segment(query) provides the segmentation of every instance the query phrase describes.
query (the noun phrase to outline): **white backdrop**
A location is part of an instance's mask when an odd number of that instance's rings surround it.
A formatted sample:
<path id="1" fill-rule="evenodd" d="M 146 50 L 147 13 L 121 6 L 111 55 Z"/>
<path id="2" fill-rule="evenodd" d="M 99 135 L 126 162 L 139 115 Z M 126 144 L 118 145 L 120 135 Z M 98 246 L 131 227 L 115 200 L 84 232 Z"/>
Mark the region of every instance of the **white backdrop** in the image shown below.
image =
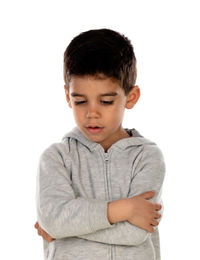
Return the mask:
<path id="1" fill-rule="evenodd" d="M 124 118 L 123 126 L 137 129 L 142 135 L 156 142 L 164 154 L 166 165 L 166 174 L 163 190 L 164 216 L 159 226 L 160 232 L 162 260 L 187 259 L 200 259 L 199 246 L 199 180 L 200 169 L 198 160 L 199 154 L 199 93 L 200 82 L 199 75 L 200 55 L 199 22 L 200 24 L 198 1 L 155 0 L 97 1 L 58 1 L 45 0 L 35 1 L 0 1 L 0 29 L 1 34 L 0 47 L 0 88 L 1 138 L 0 143 L 1 161 L 0 165 L 1 233 L 0 237 L 1 241 L 0 259 L 43 259 L 42 238 L 38 236 L 34 226 L 36 219 L 35 197 L 36 185 L 36 173 L 40 154 L 46 147 L 55 142 L 59 142 L 64 135 L 75 126 L 71 110 L 67 105 L 64 94 L 63 67 L 63 53 L 72 38 L 81 32 L 91 29 L 110 28 L 122 33 L 132 41 L 138 63 L 138 74 L 137 83 L 141 90 L 141 96 L 136 106 L 131 110 L 126 110 Z"/>

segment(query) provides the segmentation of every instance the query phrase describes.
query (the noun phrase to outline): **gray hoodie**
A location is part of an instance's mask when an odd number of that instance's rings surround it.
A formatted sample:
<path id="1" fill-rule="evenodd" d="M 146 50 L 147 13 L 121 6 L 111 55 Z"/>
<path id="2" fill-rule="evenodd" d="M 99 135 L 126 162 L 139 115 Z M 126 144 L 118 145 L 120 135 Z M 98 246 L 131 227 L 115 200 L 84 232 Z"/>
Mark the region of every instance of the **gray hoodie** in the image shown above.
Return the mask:
<path id="1" fill-rule="evenodd" d="M 44 253 L 44 260 L 160 260 L 160 246 L 158 226 L 154 227 L 154 232 L 150 233 L 143 229 L 131 224 L 127 221 L 110 224 L 107 217 L 107 204 L 112 201 L 135 196 L 148 191 L 155 190 L 156 194 L 150 201 L 156 202 L 162 204 L 161 215 L 163 212 L 163 205 L 161 197 L 162 187 L 165 174 L 165 164 L 162 152 L 155 143 L 143 137 L 137 130 L 125 128 L 130 137 L 119 140 L 115 143 L 105 152 L 101 145 L 86 138 L 77 126 L 65 135 L 60 143 L 54 143 L 44 150 L 40 156 L 37 177 L 37 189 L 36 194 L 37 216 L 38 222 L 41 227 L 54 238 L 57 238 L 52 242 L 43 241 Z"/>

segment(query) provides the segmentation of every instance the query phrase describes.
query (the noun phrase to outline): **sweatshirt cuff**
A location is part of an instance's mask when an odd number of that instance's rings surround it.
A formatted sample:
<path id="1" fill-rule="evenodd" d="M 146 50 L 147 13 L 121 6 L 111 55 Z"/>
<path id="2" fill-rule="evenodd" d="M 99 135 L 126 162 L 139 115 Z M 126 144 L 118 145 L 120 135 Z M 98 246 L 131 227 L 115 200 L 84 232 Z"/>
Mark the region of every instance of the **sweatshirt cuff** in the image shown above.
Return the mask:
<path id="1" fill-rule="evenodd" d="M 96 200 L 93 202 L 91 202 L 88 211 L 89 209 L 89 220 L 90 226 L 93 232 L 100 229 L 104 229 L 107 228 L 112 227 L 116 224 L 111 224 L 108 219 L 107 214 L 108 202 L 110 201 L 102 201 Z"/>

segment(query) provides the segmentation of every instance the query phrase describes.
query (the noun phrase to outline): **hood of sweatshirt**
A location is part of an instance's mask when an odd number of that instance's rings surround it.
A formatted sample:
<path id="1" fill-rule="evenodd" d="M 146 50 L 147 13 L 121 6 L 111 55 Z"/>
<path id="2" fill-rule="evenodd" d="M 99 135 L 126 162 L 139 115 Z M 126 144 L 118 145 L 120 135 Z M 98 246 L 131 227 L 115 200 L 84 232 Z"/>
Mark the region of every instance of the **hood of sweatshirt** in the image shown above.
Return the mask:
<path id="1" fill-rule="evenodd" d="M 129 147 L 132 146 L 138 146 L 146 144 L 153 145 L 155 145 L 155 143 L 148 139 L 144 137 L 134 128 L 130 129 L 128 128 L 124 128 L 126 131 L 130 136 L 131 137 L 124 138 L 119 140 L 112 145 L 108 150 L 118 148 L 122 150 L 124 150 Z M 78 127 L 74 127 L 71 131 L 65 134 L 62 139 L 62 142 L 64 142 L 71 138 L 76 140 L 78 141 L 90 149 L 90 151 L 93 151 L 97 149 L 101 149 L 102 150 L 103 148 L 99 143 L 92 141 L 85 137 L 85 136 L 80 130 Z"/>

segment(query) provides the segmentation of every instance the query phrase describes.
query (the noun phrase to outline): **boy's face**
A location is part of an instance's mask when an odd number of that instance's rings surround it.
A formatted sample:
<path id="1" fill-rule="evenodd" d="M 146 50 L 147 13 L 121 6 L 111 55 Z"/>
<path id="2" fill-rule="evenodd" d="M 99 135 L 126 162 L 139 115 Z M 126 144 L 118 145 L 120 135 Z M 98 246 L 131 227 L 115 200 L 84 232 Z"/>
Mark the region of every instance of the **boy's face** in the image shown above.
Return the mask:
<path id="1" fill-rule="evenodd" d="M 92 76 L 76 76 L 72 78 L 69 84 L 69 93 L 65 85 L 65 92 L 67 101 L 70 108 L 72 108 L 75 120 L 78 127 L 87 139 L 101 144 L 105 151 L 113 144 L 117 141 L 123 138 L 130 137 L 122 127 L 122 122 L 125 108 L 130 109 L 135 105 L 140 95 L 140 90 L 138 86 L 134 86 L 128 96 L 125 96 L 124 90 L 120 87 L 116 81 L 113 81 L 109 78 L 105 77 L 101 74 L 104 79 L 97 79 Z M 97 126 L 99 127 L 96 129 L 89 128 Z"/>

